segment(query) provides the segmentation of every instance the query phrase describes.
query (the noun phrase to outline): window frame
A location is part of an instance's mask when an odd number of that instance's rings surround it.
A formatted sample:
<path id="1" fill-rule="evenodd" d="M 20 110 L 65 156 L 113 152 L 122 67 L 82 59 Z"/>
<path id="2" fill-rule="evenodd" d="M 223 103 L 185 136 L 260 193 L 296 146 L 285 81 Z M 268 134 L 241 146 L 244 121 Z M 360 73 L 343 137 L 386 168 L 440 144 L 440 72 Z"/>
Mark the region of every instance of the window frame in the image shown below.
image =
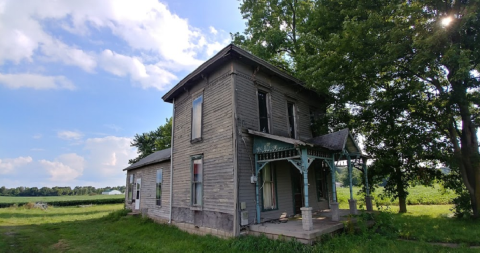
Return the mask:
<path id="1" fill-rule="evenodd" d="M 203 140 L 203 123 L 204 97 L 203 90 L 201 91 L 196 93 L 192 95 L 191 117 L 191 122 L 190 141 L 192 143 L 199 142 Z M 194 126 L 194 102 L 201 97 L 200 112 L 199 118 L 200 122 L 200 136 L 195 136 L 195 139 L 194 136 L 194 130 L 193 132 Z"/>
<path id="2" fill-rule="evenodd" d="M 290 138 L 295 139 L 297 139 L 298 134 L 297 133 L 297 118 L 296 107 L 297 109 L 296 103 L 291 101 L 287 101 L 287 130 L 290 137 Z M 290 117 L 292 117 L 293 119 L 293 136 L 291 136 L 290 125 Z M 289 107 L 290 103 L 292 106 L 292 111 L 293 115 L 291 116 L 290 116 L 289 111 Z"/>
<path id="3" fill-rule="evenodd" d="M 271 110 L 270 106 L 271 100 L 270 93 L 266 91 L 261 89 L 257 89 L 256 95 L 258 118 L 259 119 L 258 124 L 258 128 L 260 132 L 263 132 L 261 128 L 261 122 L 260 107 L 259 94 L 261 93 L 265 94 L 265 102 L 266 112 L 267 126 L 268 130 L 264 133 L 269 133 L 269 135 L 272 131 L 271 124 Z"/>
<path id="4" fill-rule="evenodd" d="M 156 206 L 162 206 L 162 196 L 163 190 L 162 192 L 163 178 L 163 167 L 156 170 L 156 182 L 155 191 L 156 195 L 155 202 Z M 158 173 L 161 172 L 161 178 L 159 183 Z M 158 196 L 158 191 L 160 185 L 160 196 Z"/>
<path id="5" fill-rule="evenodd" d="M 128 203 L 132 203 L 134 198 L 133 197 L 134 191 L 135 173 L 134 175 L 133 173 L 128 176 L 129 180 L 127 192 L 127 201 Z"/>
<path id="6" fill-rule="evenodd" d="M 190 191 L 191 191 L 190 198 L 190 206 L 196 208 L 203 207 L 204 185 L 204 164 L 204 157 L 202 153 L 201 155 L 197 155 L 191 156 L 191 166 L 190 164 L 191 169 L 190 174 L 191 174 L 191 178 Z M 201 181 L 194 181 L 194 161 L 196 160 L 200 160 L 202 165 Z M 201 193 L 200 203 L 194 203 L 194 185 L 196 184 L 200 184 L 201 186 Z"/>
<path id="7" fill-rule="evenodd" d="M 261 186 L 262 191 L 260 195 L 261 197 L 261 202 L 262 212 L 274 211 L 279 209 L 278 196 L 277 176 L 276 167 L 271 163 L 269 163 L 263 167 L 261 172 L 259 176 L 260 181 L 262 184 L 262 188 Z M 271 173 L 273 173 L 273 177 L 272 181 L 274 186 L 274 188 L 271 196 L 275 198 L 275 207 L 273 208 L 266 209 L 264 206 L 264 199 L 263 188 L 264 184 L 263 171 L 266 167 L 267 166 L 271 167 L 270 168 Z"/>

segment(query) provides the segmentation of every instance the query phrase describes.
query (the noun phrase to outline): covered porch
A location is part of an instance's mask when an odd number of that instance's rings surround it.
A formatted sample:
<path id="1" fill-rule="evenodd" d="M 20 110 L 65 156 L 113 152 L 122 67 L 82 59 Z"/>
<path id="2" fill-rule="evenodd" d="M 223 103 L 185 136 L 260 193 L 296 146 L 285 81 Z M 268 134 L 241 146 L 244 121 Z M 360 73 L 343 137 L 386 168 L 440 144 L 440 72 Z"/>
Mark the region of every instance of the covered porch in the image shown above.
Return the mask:
<path id="1" fill-rule="evenodd" d="M 366 166 L 367 157 L 363 155 L 348 129 L 345 129 L 334 133 L 313 138 L 307 141 L 303 141 L 250 130 L 248 132 L 254 137 L 253 152 L 255 159 L 255 178 L 251 181 L 255 183 L 256 197 L 256 224 L 250 226 L 250 231 L 259 232 L 262 228 L 266 229 L 263 217 L 265 205 L 271 204 L 264 202 L 265 192 L 261 192 L 264 187 L 270 187 L 270 183 L 260 182 L 259 179 L 262 175 L 262 170 L 270 170 L 270 164 L 274 164 L 279 162 L 291 164 L 300 174 L 299 179 L 303 178 L 301 199 L 303 198 L 301 209 L 301 219 L 284 226 L 289 227 L 293 233 L 298 233 L 311 236 L 328 231 L 335 228 L 340 229 L 342 216 L 349 214 L 357 214 L 357 201 L 353 198 L 352 185 L 352 170 L 356 168 L 363 171 L 367 188 L 365 203 L 368 211 L 372 211 L 372 202 L 368 191 L 367 164 Z M 325 165 L 329 170 L 331 182 L 328 191 L 328 202 L 329 212 L 323 212 L 324 216 L 318 216 L 320 210 L 314 210 L 309 201 L 309 195 L 313 194 L 309 188 L 309 168 L 316 162 Z M 348 173 L 350 181 L 350 189 L 349 210 L 339 210 L 336 193 L 335 178 L 335 172 L 339 163 L 344 163 L 348 168 Z M 276 230 L 280 228 L 268 228 L 268 230 Z M 298 229 L 301 222 L 301 232 Z"/>
<path id="2" fill-rule="evenodd" d="M 294 239 L 306 244 L 311 244 L 318 240 L 319 237 L 325 234 L 333 233 L 344 230 L 344 222 L 356 222 L 356 220 L 348 217 L 350 214 L 350 210 L 342 209 L 339 210 L 339 221 L 332 221 L 332 211 L 329 209 L 318 212 L 314 212 L 312 216 L 312 229 L 306 232 L 303 228 L 302 219 L 290 219 L 286 222 L 282 222 L 278 221 L 274 222 L 265 222 L 261 224 L 251 225 L 249 229 L 249 234 L 254 235 L 264 235 L 271 239 L 278 239 L 282 237 L 285 239 Z"/>

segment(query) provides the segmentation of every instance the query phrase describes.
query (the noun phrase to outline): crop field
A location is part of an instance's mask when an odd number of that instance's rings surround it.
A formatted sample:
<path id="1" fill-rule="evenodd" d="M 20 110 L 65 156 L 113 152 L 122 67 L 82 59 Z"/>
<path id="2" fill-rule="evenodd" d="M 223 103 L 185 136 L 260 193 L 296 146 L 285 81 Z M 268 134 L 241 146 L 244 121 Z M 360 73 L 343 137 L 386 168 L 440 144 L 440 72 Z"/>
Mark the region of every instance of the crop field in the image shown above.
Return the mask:
<path id="1" fill-rule="evenodd" d="M 433 186 L 435 187 L 417 186 L 408 189 L 409 194 L 407 197 L 407 205 L 440 205 L 453 204 L 452 199 L 458 196 L 453 192 L 449 190 L 444 190 L 441 185 L 437 184 Z M 398 200 L 393 201 L 389 198 L 382 199 L 379 195 L 383 193 L 383 188 L 379 187 L 372 195 L 376 204 L 384 206 L 385 205 L 398 205 Z M 344 204 L 348 204 L 348 199 L 350 198 L 350 194 L 349 187 L 337 187 L 337 195 L 339 203 Z M 364 202 L 362 195 L 358 194 L 361 188 L 359 187 L 353 187 L 354 198 L 357 199 L 360 204 Z"/>
<path id="2" fill-rule="evenodd" d="M 49 196 L 27 197 L 18 197 L 4 196 L 0 196 L 0 203 L 16 203 L 37 202 L 37 201 L 44 202 L 60 201 L 75 200 L 85 200 L 102 199 L 106 199 L 119 198 L 124 199 L 125 195 L 121 194 L 119 195 L 87 195 L 53 196 Z"/>
<path id="3" fill-rule="evenodd" d="M 85 195 L 61 196 L 32 197 L 20 197 L 0 196 L 0 208 L 3 208 L 11 206 L 15 204 L 19 205 L 23 205 L 27 203 L 43 202 L 53 206 L 73 206 L 77 205 L 100 204 L 108 204 L 123 203 L 125 196 L 123 195 L 91 195 L 93 196 Z"/>

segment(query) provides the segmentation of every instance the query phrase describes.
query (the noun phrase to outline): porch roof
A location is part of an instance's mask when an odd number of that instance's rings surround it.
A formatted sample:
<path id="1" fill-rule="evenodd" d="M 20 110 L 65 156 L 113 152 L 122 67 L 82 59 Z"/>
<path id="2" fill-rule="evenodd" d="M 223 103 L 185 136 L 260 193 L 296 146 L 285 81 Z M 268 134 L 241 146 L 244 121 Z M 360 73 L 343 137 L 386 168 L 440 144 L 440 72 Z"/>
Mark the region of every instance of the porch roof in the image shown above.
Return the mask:
<path id="1" fill-rule="evenodd" d="M 267 146 L 263 145 L 263 146 L 254 145 L 254 153 L 263 153 L 277 151 L 282 149 L 293 148 L 300 146 L 319 148 L 325 150 L 333 151 L 333 153 L 341 152 L 345 150 L 351 154 L 357 154 L 361 155 L 361 150 L 351 134 L 350 133 L 348 128 L 332 133 L 315 137 L 305 141 L 303 141 L 286 137 L 256 131 L 249 129 L 248 133 L 256 136 L 272 140 L 274 140 L 273 144 Z"/>

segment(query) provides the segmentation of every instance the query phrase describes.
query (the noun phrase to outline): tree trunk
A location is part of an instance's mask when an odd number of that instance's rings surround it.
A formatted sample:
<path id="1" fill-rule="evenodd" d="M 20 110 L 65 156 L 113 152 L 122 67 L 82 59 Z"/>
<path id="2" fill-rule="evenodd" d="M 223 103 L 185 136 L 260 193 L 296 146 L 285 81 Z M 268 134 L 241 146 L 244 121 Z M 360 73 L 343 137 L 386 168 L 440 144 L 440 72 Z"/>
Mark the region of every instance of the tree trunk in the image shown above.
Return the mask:
<path id="1" fill-rule="evenodd" d="M 404 186 L 402 180 L 402 173 L 400 169 L 398 167 L 395 169 L 397 189 L 399 202 L 399 213 L 405 213 L 407 212 L 406 203 L 406 194 Z"/>
<path id="2" fill-rule="evenodd" d="M 406 205 L 406 198 L 399 197 L 399 213 L 405 213 L 407 212 Z"/>

